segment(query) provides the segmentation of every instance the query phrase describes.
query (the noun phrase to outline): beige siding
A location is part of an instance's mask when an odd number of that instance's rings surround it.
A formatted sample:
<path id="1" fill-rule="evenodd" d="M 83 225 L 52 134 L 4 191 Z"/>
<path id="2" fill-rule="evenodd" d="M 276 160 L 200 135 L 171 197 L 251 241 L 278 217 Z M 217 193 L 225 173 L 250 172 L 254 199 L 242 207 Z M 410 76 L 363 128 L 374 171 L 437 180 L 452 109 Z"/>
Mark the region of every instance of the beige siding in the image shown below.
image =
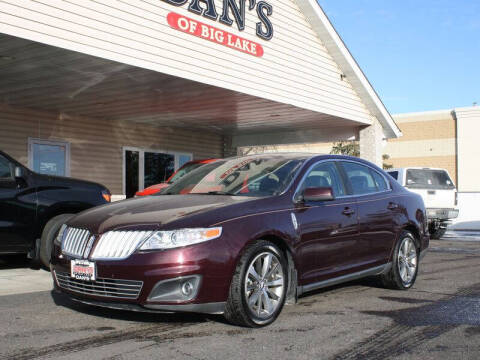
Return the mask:
<path id="1" fill-rule="evenodd" d="M 384 150 L 391 158 L 406 158 L 444 156 L 451 156 L 455 157 L 456 152 L 455 148 L 456 146 L 456 142 L 455 138 L 445 138 L 447 139 L 438 138 L 436 139 L 413 140 L 389 142 Z"/>
<path id="2" fill-rule="evenodd" d="M 5 0 L 0 2 L 0 32 L 121 62 L 229 89 L 368 124 L 372 122 L 372 116 L 353 89 L 347 79 L 341 80 L 340 70 L 293 0 L 272 1 L 274 36 L 269 42 L 255 36 L 255 24 L 259 21 L 255 11 L 246 10 L 246 29 L 239 33 L 235 23 L 231 27 L 194 14 L 185 9 L 188 5 L 176 7 L 160 0 L 105 1 L 75 0 Z M 260 43 L 264 47 L 265 55 L 259 58 L 240 52 L 170 28 L 165 17 L 172 11 L 187 16 Z M 217 12 L 222 11 L 222 1 L 216 0 Z"/>
<path id="3" fill-rule="evenodd" d="M 4 151 L 22 163 L 28 166 L 28 137 L 46 140 L 57 140 L 66 141 L 71 144 L 71 176 L 78 178 L 99 182 L 105 185 L 115 194 L 122 194 L 122 147 L 126 146 L 167 151 L 174 151 L 192 153 L 194 158 L 223 157 L 223 137 L 217 134 L 133 123 L 81 117 L 71 117 L 66 115 L 15 108 L 5 105 L 0 105 L 0 149 Z"/>
<path id="4" fill-rule="evenodd" d="M 399 138 L 389 140 L 389 142 L 402 142 L 415 140 L 438 139 L 455 139 L 455 120 L 451 117 L 448 119 L 436 120 L 420 121 L 399 123 L 403 136 Z"/>
<path id="5" fill-rule="evenodd" d="M 386 163 L 391 164 L 395 167 L 428 167 L 443 168 L 447 169 L 454 182 L 457 183 L 456 160 L 456 122 L 451 110 L 435 111 L 392 115 L 403 134 L 403 136 L 397 139 L 389 139 L 383 152 L 391 157 Z"/>
<path id="6" fill-rule="evenodd" d="M 465 108 L 455 109 L 458 127 L 458 165 L 459 181 L 458 186 L 460 192 L 480 192 L 480 183 L 479 179 L 480 171 L 480 149 L 478 143 L 478 135 L 480 132 L 480 107 Z"/>
<path id="7" fill-rule="evenodd" d="M 436 111 L 431 111 L 411 113 L 394 114 L 392 116 L 397 124 L 403 123 L 416 122 L 423 122 L 445 120 L 451 120 L 453 117 L 452 110 L 438 110 Z"/>

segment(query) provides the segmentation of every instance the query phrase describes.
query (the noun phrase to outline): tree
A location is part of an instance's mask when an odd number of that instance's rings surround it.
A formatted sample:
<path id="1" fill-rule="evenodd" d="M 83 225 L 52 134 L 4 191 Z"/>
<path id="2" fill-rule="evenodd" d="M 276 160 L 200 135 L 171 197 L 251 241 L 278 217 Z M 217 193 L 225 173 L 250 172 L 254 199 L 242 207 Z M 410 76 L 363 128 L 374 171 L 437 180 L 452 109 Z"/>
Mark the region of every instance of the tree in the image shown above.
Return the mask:
<path id="1" fill-rule="evenodd" d="M 356 141 L 340 141 L 342 142 L 338 142 L 334 143 L 331 151 L 330 154 L 345 155 L 357 157 L 361 156 L 360 155 L 360 147 L 358 142 Z"/>
<path id="2" fill-rule="evenodd" d="M 384 154 L 382 155 L 383 163 L 383 168 L 384 170 L 393 168 L 393 165 L 391 164 L 386 163 L 385 161 L 391 158 L 390 157 L 388 154 Z"/>

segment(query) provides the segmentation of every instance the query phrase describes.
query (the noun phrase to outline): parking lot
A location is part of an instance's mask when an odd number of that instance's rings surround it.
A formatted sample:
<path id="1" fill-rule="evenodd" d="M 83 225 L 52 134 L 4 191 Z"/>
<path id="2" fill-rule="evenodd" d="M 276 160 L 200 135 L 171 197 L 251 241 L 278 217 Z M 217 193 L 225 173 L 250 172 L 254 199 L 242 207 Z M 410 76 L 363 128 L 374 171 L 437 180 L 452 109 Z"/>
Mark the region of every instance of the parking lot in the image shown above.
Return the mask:
<path id="1" fill-rule="evenodd" d="M 11 259 L 0 264 L 0 359 L 134 359 L 147 358 L 170 359 L 217 359 L 248 358 L 277 359 L 281 358 L 314 359 L 476 359 L 480 357 L 480 242 L 475 239 L 459 239 L 450 237 L 443 240 L 431 242 L 430 250 L 421 265 L 419 277 L 413 289 L 407 292 L 381 289 L 373 278 L 327 289 L 302 297 L 296 306 L 287 306 L 274 324 L 265 328 L 253 330 L 229 325 L 221 317 L 184 314 L 159 314 L 135 313 L 95 308 L 75 303 L 64 296 L 51 292 L 50 274 L 43 270 L 31 270 L 22 259 Z"/>

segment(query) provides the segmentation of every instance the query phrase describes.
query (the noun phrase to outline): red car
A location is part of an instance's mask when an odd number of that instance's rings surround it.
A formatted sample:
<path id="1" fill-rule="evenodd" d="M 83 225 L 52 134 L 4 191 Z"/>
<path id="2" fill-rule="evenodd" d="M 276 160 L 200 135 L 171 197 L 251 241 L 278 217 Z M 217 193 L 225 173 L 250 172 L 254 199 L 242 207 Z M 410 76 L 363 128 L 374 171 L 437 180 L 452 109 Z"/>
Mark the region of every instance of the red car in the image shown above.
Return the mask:
<path id="1" fill-rule="evenodd" d="M 299 295 L 320 288 L 372 275 L 378 276 L 386 287 L 404 290 L 412 288 L 417 275 L 419 263 L 429 244 L 425 208 L 421 197 L 408 191 L 377 166 L 357 158 L 332 155 L 290 154 L 265 154 L 220 160 L 203 166 L 189 173 L 160 194 L 128 200 L 88 210 L 71 219 L 62 227 L 54 244 L 51 267 L 56 289 L 83 303 L 104 307 L 142 311 L 175 312 L 193 312 L 223 314 L 230 322 L 244 326 L 257 327 L 272 323 L 278 316 L 286 300 L 293 303 Z"/>
<path id="2" fill-rule="evenodd" d="M 135 193 L 135 197 L 142 196 L 152 195 L 169 186 L 179 179 L 193 170 L 203 165 L 203 164 L 207 164 L 215 161 L 219 159 L 206 159 L 202 160 L 196 160 L 190 161 L 186 163 L 182 166 L 169 177 L 166 182 L 158 184 L 153 185 Z"/>

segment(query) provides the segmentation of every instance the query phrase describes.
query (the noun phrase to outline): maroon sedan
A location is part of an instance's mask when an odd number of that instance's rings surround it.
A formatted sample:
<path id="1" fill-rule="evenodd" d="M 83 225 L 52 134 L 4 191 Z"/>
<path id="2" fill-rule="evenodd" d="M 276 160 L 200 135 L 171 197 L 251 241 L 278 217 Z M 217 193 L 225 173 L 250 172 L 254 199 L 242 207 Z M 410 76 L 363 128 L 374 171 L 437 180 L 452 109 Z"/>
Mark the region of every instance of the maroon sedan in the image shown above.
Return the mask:
<path id="1" fill-rule="evenodd" d="M 196 169 L 157 195 L 129 200 L 98 207 L 79 214 L 62 227 L 55 242 L 51 265 L 56 289 L 83 303 L 105 307 L 140 311 L 220 313 L 233 323 L 254 327 L 266 325 L 275 320 L 286 301 L 293 302 L 304 292 L 367 276 L 378 275 L 387 287 L 404 290 L 412 287 L 417 276 L 419 261 L 428 246 L 425 209 L 421 197 L 406 190 L 379 168 L 364 160 L 344 156 L 295 154 L 269 154 L 219 160 Z"/>

